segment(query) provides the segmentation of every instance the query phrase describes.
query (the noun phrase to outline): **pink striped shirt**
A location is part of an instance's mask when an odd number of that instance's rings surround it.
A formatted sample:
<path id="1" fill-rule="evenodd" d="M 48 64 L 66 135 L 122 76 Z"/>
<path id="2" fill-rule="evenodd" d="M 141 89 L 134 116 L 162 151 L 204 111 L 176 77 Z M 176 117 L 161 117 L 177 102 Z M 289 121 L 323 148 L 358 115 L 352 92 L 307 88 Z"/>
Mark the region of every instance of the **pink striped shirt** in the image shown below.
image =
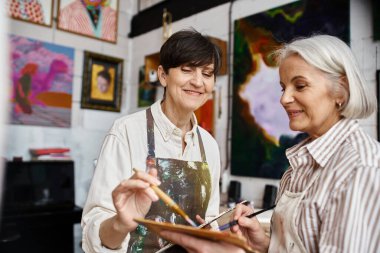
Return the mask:
<path id="1" fill-rule="evenodd" d="M 298 209 L 295 223 L 298 228 L 298 233 L 308 252 L 367 252 L 380 252 L 380 203 L 378 199 L 380 195 L 380 146 L 378 142 L 365 134 L 356 121 L 348 119 L 342 119 L 325 134 L 312 142 L 309 139 L 287 150 L 286 154 L 290 163 L 290 167 L 284 174 L 280 184 L 280 189 L 277 200 L 287 190 L 294 192 L 301 192 L 315 173 L 322 173 L 318 179 L 306 194 Z"/>
<path id="2" fill-rule="evenodd" d="M 77 0 L 63 8 L 59 12 L 59 17 L 58 28 L 61 29 L 89 36 L 94 37 L 113 42 L 116 42 L 117 28 L 117 12 L 110 7 L 102 7 L 99 16 L 99 22 L 96 28 L 92 22 L 89 14 L 86 9 L 83 5 L 80 0 Z"/>

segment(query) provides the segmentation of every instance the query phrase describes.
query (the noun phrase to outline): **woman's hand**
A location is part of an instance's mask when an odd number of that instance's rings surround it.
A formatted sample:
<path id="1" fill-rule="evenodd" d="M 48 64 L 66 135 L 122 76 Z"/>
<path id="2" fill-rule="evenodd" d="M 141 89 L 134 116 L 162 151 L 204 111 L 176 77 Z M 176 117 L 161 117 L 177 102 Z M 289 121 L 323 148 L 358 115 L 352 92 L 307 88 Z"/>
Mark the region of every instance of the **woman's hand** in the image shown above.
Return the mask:
<path id="1" fill-rule="evenodd" d="M 151 169 L 148 174 L 142 171 L 137 171 L 131 178 L 124 180 L 113 190 L 112 195 L 113 202 L 117 212 L 116 221 L 119 226 L 119 229 L 129 232 L 134 230 L 138 224 L 132 219 L 137 218 L 144 218 L 150 208 L 152 201 L 157 201 L 158 197 L 154 191 L 150 187 L 151 184 L 160 185 L 160 182 L 157 178 L 157 169 Z"/>
<path id="2" fill-rule="evenodd" d="M 160 237 L 164 238 L 170 241 L 183 247 L 190 253 L 216 253 L 214 252 L 223 253 L 243 253 L 246 252 L 242 249 L 230 244 L 222 242 L 217 242 L 206 240 L 201 239 L 188 235 L 181 233 L 174 232 L 168 231 L 159 232 Z"/>
<path id="3" fill-rule="evenodd" d="M 238 225 L 233 226 L 231 229 L 232 232 L 237 233 L 247 238 L 249 244 L 254 250 L 258 250 L 260 252 L 267 252 L 269 247 L 269 237 L 265 233 L 264 229 L 261 226 L 259 222 L 256 217 L 250 218 L 244 217 L 254 212 L 253 210 L 245 205 L 239 204 L 236 208 L 233 217 L 234 220 L 238 220 Z"/>
<path id="4" fill-rule="evenodd" d="M 134 218 L 144 218 L 150 208 L 152 201 L 157 201 L 158 197 L 150 187 L 151 183 L 159 186 L 160 182 L 157 178 L 157 169 L 152 169 L 147 173 L 140 171 L 136 172 L 131 178 L 122 181 L 112 192 L 112 198 L 117 214 L 109 219 L 106 220 L 101 223 L 100 228 L 99 235 L 103 246 L 112 249 L 118 249 L 129 232 L 135 230 L 138 224 L 134 220 Z"/>

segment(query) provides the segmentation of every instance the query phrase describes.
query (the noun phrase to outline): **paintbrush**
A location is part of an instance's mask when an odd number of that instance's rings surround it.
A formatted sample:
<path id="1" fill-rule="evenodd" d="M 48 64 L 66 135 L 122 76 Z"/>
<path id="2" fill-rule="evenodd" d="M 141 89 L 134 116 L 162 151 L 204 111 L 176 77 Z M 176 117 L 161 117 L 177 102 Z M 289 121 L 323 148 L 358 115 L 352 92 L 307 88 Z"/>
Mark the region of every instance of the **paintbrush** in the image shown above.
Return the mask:
<path id="1" fill-rule="evenodd" d="M 190 218 L 170 197 L 160 189 L 157 185 L 151 184 L 150 186 L 153 190 L 164 203 L 168 206 L 175 212 L 184 218 L 191 226 L 196 227 L 197 227 L 197 224 L 192 220 Z M 134 168 L 133 167 L 133 171 L 136 173 L 138 170 Z"/>
<path id="2" fill-rule="evenodd" d="M 234 220 L 230 222 L 223 225 L 219 227 L 219 230 L 222 231 L 227 229 L 233 226 L 238 224 L 238 220 Z M 251 214 L 246 216 L 247 218 L 251 218 L 262 213 L 272 209 L 275 208 L 276 205 L 274 205 L 270 207 Z"/>

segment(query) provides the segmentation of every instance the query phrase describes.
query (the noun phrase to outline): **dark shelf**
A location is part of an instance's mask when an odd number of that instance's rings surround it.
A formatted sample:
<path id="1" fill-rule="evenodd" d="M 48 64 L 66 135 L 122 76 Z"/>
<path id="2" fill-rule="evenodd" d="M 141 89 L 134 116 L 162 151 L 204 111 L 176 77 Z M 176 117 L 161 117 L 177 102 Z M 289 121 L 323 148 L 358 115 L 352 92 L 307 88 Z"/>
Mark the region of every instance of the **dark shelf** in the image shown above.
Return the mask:
<path id="1" fill-rule="evenodd" d="M 225 3 L 230 2 L 229 0 L 195 0 L 191 1 L 179 0 L 166 0 L 144 10 L 133 16 L 131 23 L 131 30 L 128 36 L 132 38 L 145 33 L 162 26 L 162 17 L 164 8 L 172 14 L 172 22 L 174 22 L 184 18 L 209 9 Z"/>

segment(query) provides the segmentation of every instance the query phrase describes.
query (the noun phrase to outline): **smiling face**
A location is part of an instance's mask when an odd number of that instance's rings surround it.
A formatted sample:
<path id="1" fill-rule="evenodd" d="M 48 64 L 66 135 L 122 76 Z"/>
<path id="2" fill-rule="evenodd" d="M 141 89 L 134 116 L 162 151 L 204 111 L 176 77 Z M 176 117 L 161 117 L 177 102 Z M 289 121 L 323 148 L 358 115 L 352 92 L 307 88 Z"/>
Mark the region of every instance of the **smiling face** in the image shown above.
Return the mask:
<path id="1" fill-rule="evenodd" d="M 174 68 L 170 68 L 166 74 L 161 65 L 159 68 L 158 74 L 161 84 L 166 87 L 166 91 L 164 103 L 166 103 L 168 108 L 175 108 L 176 111 L 186 113 L 192 113 L 206 102 L 212 92 L 215 83 L 214 68 L 213 63 L 208 65 L 199 67 L 184 65 Z"/>
<path id="2" fill-rule="evenodd" d="M 322 135 L 330 129 L 340 118 L 337 104 L 340 103 L 340 98 L 335 98 L 331 96 L 330 88 L 333 84 L 327 77 L 325 73 L 310 65 L 298 55 L 291 55 L 282 62 L 279 69 L 280 77 L 280 82 L 283 90 L 283 94 L 281 98 L 281 103 L 288 115 L 290 128 L 295 131 L 300 131 L 308 133 L 312 138 L 316 138 Z"/>

